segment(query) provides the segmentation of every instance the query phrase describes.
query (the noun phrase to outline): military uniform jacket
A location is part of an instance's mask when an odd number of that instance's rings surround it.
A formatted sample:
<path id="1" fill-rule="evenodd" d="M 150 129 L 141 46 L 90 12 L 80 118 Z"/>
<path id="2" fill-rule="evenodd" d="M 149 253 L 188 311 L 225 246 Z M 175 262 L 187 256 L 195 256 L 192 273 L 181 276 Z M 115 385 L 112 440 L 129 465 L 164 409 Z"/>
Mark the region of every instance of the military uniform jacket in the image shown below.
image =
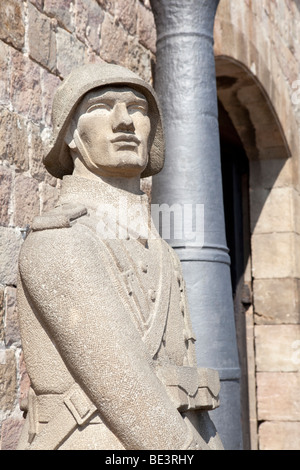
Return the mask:
<path id="1" fill-rule="evenodd" d="M 103 239 L 98 230 L 100 218 L 96 202 L 103 201 L 96 182 L 68 176 L 64 181 L 61 202 L 54 210 L 34 219 L 31 230 L 21 250 L 19 265 L 19 309 L 22 343 L 31 386 L 28 401 L 28 413 L 19 448 L 101 449 L 180 449 L 208 447 L 208 443 L 193 431 L 186 416 L 213 407 L 217 402 L 218 386 L 207 387 L 207 376 L 202 385 L 196 365 L 193 334 L 186 299 L 185 288 L 179 262 L 171 248 L 158 236 L 147 238 L 131 237 Z M 209 420 L 207 413 L 202 413 L 202 419 Z"/>

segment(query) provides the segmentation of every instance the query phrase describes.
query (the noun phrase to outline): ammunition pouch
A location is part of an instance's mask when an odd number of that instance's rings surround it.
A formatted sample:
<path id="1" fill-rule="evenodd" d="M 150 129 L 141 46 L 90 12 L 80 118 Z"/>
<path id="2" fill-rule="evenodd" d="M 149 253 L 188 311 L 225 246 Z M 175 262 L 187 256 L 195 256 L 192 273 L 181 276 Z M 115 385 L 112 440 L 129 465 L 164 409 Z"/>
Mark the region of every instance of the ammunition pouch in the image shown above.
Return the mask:
<path id="1" fill-rule="evenodd" d="M 157 374 L 164 385 L 169 396 L 176 407 L 181 412 L 196 410 L 213 410 L 219 406 L 219 400 L 220 384 L 218 372 L 212 369 L 191 367 L 168 366 L 168 367 L 158 369 Z"/>

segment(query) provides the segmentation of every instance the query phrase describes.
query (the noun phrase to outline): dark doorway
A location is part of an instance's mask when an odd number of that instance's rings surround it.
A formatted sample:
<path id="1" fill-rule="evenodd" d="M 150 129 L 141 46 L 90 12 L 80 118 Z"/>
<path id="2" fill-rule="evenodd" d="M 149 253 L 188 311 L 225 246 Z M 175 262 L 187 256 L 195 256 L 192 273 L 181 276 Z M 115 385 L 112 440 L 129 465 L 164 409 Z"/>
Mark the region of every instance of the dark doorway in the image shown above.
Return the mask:
<path id="1" fill-rule="evenodd" d="M 241 396 L 242 424 L 244 444 L 244 449 L 250 449 L 249 403 L 248 392 L 248 385 L 246 331 L 246 324 L 245 313 L 251 302 L 251 284 L 245 282 L 245 270 L 250 253 L 249 200 L 249 165 L 247 157 L 240 139 L 227 113 L 219 101 L 219 117 L 222 175 L 224 207 L 227 243 L 231 260 L 231 276 L 238 349 L 241 372 Z"/>

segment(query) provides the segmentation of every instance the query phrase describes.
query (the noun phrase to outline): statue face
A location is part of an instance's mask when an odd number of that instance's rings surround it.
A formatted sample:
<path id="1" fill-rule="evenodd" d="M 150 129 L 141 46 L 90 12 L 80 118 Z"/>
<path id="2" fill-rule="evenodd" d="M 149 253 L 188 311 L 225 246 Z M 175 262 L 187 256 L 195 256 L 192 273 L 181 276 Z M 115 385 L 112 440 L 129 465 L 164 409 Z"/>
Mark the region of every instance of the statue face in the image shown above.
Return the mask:
<path id="1" fill-rule="evenodd" d="M 148 144 L 150 132 L 150 119 L 148 115 L 148 104 L 146 98 L 140 93 L 133 89 L 126 87 L 119 88 L 105 87 L 90 92 L 84 97 L 77 111 L 75 119 L 76 127 L 73 138 L 76 147 L 83 159 L 86 166 L 95 173 L 103 176 L 132 177 L 140 175 L 147 165 L 148 159 Z"/>

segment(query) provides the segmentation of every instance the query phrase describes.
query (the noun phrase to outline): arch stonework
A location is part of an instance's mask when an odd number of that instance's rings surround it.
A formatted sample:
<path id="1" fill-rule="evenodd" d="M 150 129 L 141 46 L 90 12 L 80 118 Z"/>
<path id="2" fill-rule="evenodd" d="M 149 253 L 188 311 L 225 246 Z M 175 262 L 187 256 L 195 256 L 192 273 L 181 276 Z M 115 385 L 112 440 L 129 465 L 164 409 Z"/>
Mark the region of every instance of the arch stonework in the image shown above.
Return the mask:
<path id="1" fill-rule="evenodd" d="M 300 363 L 299 358 L 300 330 L 299 282 L 300 275 L 299 256 L 300 252 L 299 141 L 299 111 L 292 96 L 295 91 L 295 81 L 299 79 L 299 34 L 295 26 L 300 19 L 299 2 L 244 1 L 239 3 L 223 0 L 219 4 L 215 25 L 215 50 L 218 97 L 229 116 L 239 136 L 249 160 L 249 201 L 251 248 L 251 257 L 246 264 L 245 277 L 252 286 L 253 301 L 246 314 L 248 370 L 250 405 L 251 448 L 264 449 L 300 449 L 300 416 L 299 409 Z"/>

